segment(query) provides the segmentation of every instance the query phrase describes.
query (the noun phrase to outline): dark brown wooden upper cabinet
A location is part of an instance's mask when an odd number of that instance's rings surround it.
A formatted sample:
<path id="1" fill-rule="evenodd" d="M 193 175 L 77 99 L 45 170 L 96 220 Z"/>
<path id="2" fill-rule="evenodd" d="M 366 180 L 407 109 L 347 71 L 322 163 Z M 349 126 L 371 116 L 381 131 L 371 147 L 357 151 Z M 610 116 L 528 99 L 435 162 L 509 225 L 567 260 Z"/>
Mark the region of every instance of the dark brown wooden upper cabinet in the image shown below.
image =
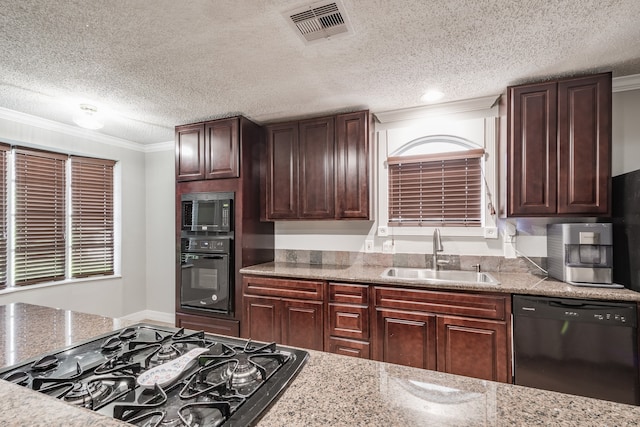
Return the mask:
<path id="1" fill-rule="evenodd" d="M 296 122 L 280 123 L 267 126 L 266 208 L 265 219 L 271 220 L 290 219 L 365 219 L 369 218 L 368 163 L 368 143 L 369 139 L 368 110 L 340 115 L 309 119 Z"/>
<path id="2" fill-rule="evenodd" d="M 298 122 L 266 126 L 267 138 L 266 193 L 266 219 L 298 219 Z"/>
<path id="3" fill-rule="evenodd" d="M 561 81 L 558 85 L 558 137 L 559 141 L 558 160 L 558 214 L 597 215 L 608 216 L 611 212 L 611 202 L 610 198 L 612 150 L 611 98 L 612 90 L 611 74 L 605 74 L 585 78 Z"/>
<path id="4" fill-rule="evenodd" d="M 547 215 L 556 213 L 557 188 L 556 175 L 557 164 L 556 160 L 557 138 L 556 134 L 557 124 L 557 87 L 556 83 L 511 87 L 508 93 L 511 116 L 510 123 L 509 160 L 508 183 L 511 197 L 509 201 L 509 215 Z"/>
<path id="5" fill-rule="evenodd" d="M 176 127 L 176 181 L 184 181 L 229 178 L 236 178 L 240 176 L 239 127 L 239 117 L 181 126 Z"/>
<path id="6" fill-rule="evenodd" d="M 176 157 L 176 180 L 180 181 L 197 180 L 204 179 L 205 174 L 204 163 L 204 124 L 195 124 L 176 127 Z"/>
<path id="7" fill-rule="evenodd" d="M 234 178 L 239 177 L 240 166 L 238 118 L 231 118 L 205 123 L 205 179 Z"/>
<path id="8" fill-rule="evenodd" d="M 369 154 L 368 150 L 369 120 L 367 110 L 353 113 L 344 114 L 336 116 L 336 165 L 335 169 L 336 189 L 336 218 L 369 219 L 369 205 L 368 164 Z"/>
<path id="9" fill-rule="evenodd" d="M 611 146 L 611 73 L 528 85 L 512 86 L 507 89 L 506 116 L 506 164 L 507 192 L 506 215 L 526 217 L 563 216 L 610 216 Z"/>
<path id="10" fill-rule="evenodd" d="M 305 219 L 330 219 L 335 217 L 334 168 L 334 135 L 335 121 L 332 116 L 323 118 L 299 121 L 299 217 Z"/>

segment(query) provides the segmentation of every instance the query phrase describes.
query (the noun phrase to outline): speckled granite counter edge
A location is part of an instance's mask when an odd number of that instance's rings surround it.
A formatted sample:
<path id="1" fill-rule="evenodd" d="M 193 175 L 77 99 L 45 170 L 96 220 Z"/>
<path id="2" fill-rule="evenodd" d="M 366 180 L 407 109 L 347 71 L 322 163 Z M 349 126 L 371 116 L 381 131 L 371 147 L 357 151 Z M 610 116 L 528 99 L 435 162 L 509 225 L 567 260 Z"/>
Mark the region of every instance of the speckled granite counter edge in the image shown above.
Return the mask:
<path id="1" fill-rule="evenodd" d="M 241 268 L 241 274 L 329 281 L 341 281 L 355 283 L 366 283 L 374 285 L 398 286 L 434 290 L 478 291 L 483 292 L 532 295 L 619 301 L 640 302 L 640 293 L 627 289 L 584 287 L 575 286 L 549 278 L 527 273 L 489 273 L 499 281 L 498 285 L 486 284 L 451 283 L 441 284 L 418 283 L 414 281 L 380 277 L 385 267 L 364 265 L 340 266 L 273 262 Z"/>

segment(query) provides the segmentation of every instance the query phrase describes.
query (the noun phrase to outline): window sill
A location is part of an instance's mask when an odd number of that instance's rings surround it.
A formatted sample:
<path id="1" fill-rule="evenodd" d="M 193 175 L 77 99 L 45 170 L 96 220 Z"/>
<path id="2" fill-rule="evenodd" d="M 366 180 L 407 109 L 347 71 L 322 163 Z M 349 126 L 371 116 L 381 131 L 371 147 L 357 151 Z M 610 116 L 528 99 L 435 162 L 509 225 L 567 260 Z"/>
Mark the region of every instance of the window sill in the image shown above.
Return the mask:
<path id="1" fill-rule="evenodd" d="M 388 230 L 389 236 L 423 236 L 432 235 L 436 229 L 439 229 L 441 236 L 458 237 L 480 237 L 484 238 L 485 234 L 485 227 L 439 227 L 425 226 L 421 227 L 411 226 L 388 226 Z"/>
<path id="2" fill-rule="evenodd" d="M 119 275 L 114 275 L 110 276 L 99 276 L 77 279 L 68 279 L 60 281 L 40 283 L 31 285 L 21 286 L 16 286 L 0 290 L 0 295 L 11 294 L 17 292 L 25 291 L 43 288 L 53 287 L 62 285 L 79 284 L 86 282 L 100 281 L 105 280 L 121 279 L 123 277 Z"/>

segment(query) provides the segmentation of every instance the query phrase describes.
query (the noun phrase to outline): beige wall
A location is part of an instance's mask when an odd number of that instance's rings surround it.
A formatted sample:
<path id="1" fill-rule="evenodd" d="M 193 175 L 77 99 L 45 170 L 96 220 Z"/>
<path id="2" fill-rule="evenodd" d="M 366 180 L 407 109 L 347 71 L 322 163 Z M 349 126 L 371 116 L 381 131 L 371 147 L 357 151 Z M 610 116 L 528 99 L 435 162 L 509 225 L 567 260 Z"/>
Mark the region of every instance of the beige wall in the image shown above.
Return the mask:
<path id="1" fill-rule="evenodd" d="M 147 153 L 145 160 L 146 186 L 146 288 L 147 310 L 174 314 L 175 274 L 175 193 L 174 152 L 172 143 L 168 150 Z"/>
<path id="2" fill-rule="evenodd" d="M 613 151 L 612 172 L 614 176 L 640 169 L 640 89 L 623 92 L 618 92 L 613 94 L 612 102 L 613 116 Z"/>

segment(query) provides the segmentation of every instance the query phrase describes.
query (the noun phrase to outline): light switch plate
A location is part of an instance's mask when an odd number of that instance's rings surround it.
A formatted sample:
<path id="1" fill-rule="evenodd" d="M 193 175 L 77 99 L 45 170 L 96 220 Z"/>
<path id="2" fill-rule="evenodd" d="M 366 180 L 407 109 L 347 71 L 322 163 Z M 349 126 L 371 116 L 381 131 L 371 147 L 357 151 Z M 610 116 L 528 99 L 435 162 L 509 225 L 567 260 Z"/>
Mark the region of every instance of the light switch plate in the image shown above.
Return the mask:
<path id="1" fill-rule="evenodd" d="M 388 240 L 383 243 L 383 248 L 382 246 L 383 253 L 389 254 L 393 254 L 395 250 L 394 244 L 393 240 Z"/>
<path id="2" fill-rule="evenodd" d="M 388 227 L 386 226 L 379 226 L 378 229 L 378 235 L 381 236 L 388 236 Z"/>

